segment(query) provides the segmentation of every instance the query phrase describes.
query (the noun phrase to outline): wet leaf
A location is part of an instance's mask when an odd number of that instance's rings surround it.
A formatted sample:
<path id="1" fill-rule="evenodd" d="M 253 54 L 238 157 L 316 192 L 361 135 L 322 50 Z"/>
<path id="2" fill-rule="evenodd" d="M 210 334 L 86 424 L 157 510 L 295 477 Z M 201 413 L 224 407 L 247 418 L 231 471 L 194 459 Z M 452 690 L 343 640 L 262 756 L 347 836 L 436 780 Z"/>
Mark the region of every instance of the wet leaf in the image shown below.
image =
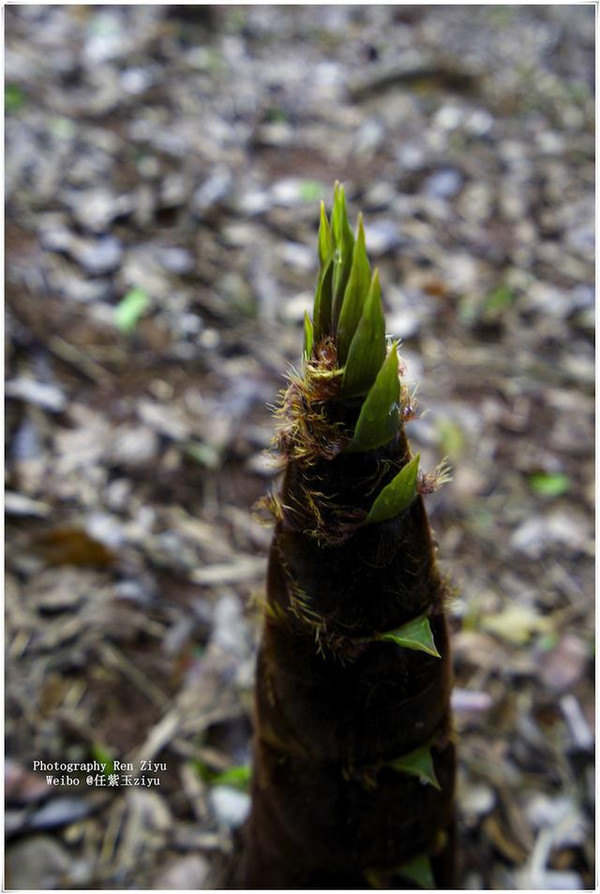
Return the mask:
<path id="1" fill-rule="evenodd" d="M 562 473 L 550 473 L 540 472 L 530 476 L 528 482 L 531 490 L 540 495 L 548 497 L 555 497 L 563 495 L 570 490 L 571 482 L 568 476 Z"/>
<path id="2" fill-rule="evenodd" d="M 143 289 L 137 288 L 129 292 L 114 309 L 114 316 L 115 324 L 121 332 L 129 332 L 133 330 L 150 303 L 147 293 Z"/>
<path id="3" fill-rule="evenodd" d="M 342 394 L 346 396 L 355 396 L 366 392 L 374 382 L 385 358 L 386 347 L 385 334 L 385 321 L 382 305 L 378 271 L 375 269 L 361 318 L 350 345 L 346 361 L 342 389 Z"/>
<path id="4" fill-rule="evenodd" d="M 365 303 L 369 293 L 371 278 L 370 267 L 366 251 L 364 227 L 362 214 L 359 214 L 357 239 L 354 245 L 351 271 L 345 292 L 337 329 L 338 359 L 341 366 L 345 363 L 350 345 L 362 315 Z"/>
<path id="5" fill-rule="evenodd" d="M 416 776 L 423 782 L 431 785 L 438 790 L 441 790 L 435 772 L 431 750 L 431 745 L 427 744 L 411 752 L 392 761 L 388 764 L 393 770 L 410 774 Z"/>
<path id="6" fill-rule="evenodd" d="M 419 463 L 419 454 L 417 454 L 394 478 L 387 486 L 382 489 L 372 506 L 364 524 L 378 523 L 395 517 L 407 508 L 415 499 L 417 491 L 417 478 Z"/>
<path id="7" fill-rule="evenodd" d="M 348 450 L 353 452 L 371 450 L 386 443 L 393 438 L 398 429 L 398 412 L 399 390 L 397 349 L 395 343 L 380 370 L 374 384 L 368 393 L 361 409 L 354 436 Z"/>
<path id="8" fill-rule="evenodd" d="M 435 645 L 430 625 L 429 619 L 426 615 L 422 615 L 417 618 L 400 627 L 395 630 L 378 635 L 377 639 L 383 641 L 391 641 L 405 648 L 426 652 L 426 653 L 439 658 L 441 657 Z"/>

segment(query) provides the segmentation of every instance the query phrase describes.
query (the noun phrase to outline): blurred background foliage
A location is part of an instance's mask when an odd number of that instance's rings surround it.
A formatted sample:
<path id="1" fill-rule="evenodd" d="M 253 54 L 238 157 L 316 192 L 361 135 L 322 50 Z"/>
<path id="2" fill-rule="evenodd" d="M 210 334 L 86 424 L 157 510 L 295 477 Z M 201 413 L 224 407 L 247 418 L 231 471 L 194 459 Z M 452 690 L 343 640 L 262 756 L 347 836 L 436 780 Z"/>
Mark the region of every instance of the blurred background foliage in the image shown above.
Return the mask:
<path id="1" fill-rule="evenodd" d="M 288 368 L 300 361 L 303 311 L 310 306 L 317 267 L 318 200 L 330 203 L 334 178 L 344 181 L 352 217 L 364 210 L 369 255 L 380 271 L 391 336 L 400 337 L 407 378 L 422 409 L 408 433 L 425 469 L 448 457 L 454 480 L 428 501 L 443 563 L 457 588 L 451 607 L 456 669 L 455 714 L 462 744 L 459 801 L 465 887 L 572 888 L 592 885 L 593 430 L 594 334 L 594 10 L 593 6 L 10 6 L 6 8 L 6 109 L 7 757 L 8 887 L 203 887 L 232 847 L 232 832 L 247 812 L 251 693 L 257 619 L 250 597 L 261 589 L 270 534 L 250 513 L 254 501 L 276 483 L 277 468 L 266 453 L 274 426 L 269 412 Z M 95 759 L 166 762 L 158 787 L 48 786 L 31 761 Z"/>

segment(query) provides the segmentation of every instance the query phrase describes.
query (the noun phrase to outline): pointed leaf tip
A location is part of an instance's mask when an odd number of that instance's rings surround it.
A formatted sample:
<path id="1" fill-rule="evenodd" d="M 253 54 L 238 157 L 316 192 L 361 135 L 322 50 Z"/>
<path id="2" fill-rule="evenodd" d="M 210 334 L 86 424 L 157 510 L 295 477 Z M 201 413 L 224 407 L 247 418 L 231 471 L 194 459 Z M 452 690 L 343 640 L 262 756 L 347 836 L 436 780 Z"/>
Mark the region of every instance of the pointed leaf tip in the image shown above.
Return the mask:
<path id="1" fill-rule="evenodd" d="M 390 441 L 398 432 L 398 412 L 400 385 L 398 378 L 398 360 L 396 343 L 394 343 L 363 403 L 359 416 L 353 438 L 348 450 L 352 452 L 372 450 Z"/>
<path id="2" fill-rule="evenodd" d="M 368 525 L 385 521 L 394 518 L 406 509 L 415 499 L 417 492 L 417 479 L 420 455 L 416 454 L 403 468 L 388 485 L 383 488 L 375 500 L 364 523 Z"/>
<path id="3" fill-rule="evenodd" d="M 368 292 L 356 330 L 349 345 L 346 361 L 342 392 L 346 396 L 355 396 L 366 392 L 373 384 L 384 363 L 386 350 L 385 329 L 385 321 L 381 299 L 381 292 L 377 268 L 373 273 Z M 356 308 L 350 308 L 349 313 L 354 313 Z"/>
<path id="4" fill-rule="evenodd" d="M 438 658 L 441 658 L 434 641 L 428 616 L 424 614 L 394 630 L 380 634 L 375 638 L 380 641 L 390 641 L 395 643 L 401 647 L 424 652 Z"/>
<path id="5" fill-rule="evenodd" d="M 318 251 L 321 271 L 325 267 L 333 251 L 331 230 L 324 203 L 321 199 L 320 208 L 320 222 L 318 236 Z"/>
<path id="6" fill-rule="evenodd" d="M 442 790 L 436 775 L 431 752 L 431 743 L 429 743 L 417 749 L 392 761 L 388 764 L 392 769 L 398 772 L 403 772 L 417 777 L 423 782 L 431 785 L 438 790 Z"/>
<path id="7" fill-rule="evenodd" d="M 352 258 L 354 243 L 354 236 L 347 217 L 344 187 L 339 183 L 334 194 L 334 201 L 331 225 L 333 249 L 335 258 L 333 285 L 332 322 L 335 328 L 338 321 L 342 303 L 352 264 Z"/>
<path id="8" fill-rule="evenodd" d="M 364 228 L 362 216 L 360 213 L 356 240 L 353 248 L 352 263 L 339 317 L 337 332 L 338 352 L 338 359 L 342 366 L 346 361 L 351 343 L 359 324 L 369 293 L 371 281 L 371 272 L 366 250 Z"/>
<path id="9" fill-rule="evenodd" d="M 308 359 L 311 356 L 313 344 L 313 324 L 307 312 L 305 310 L 304 321 L 304 357 Z"/>
<path id="10" fill-rule="evenodd" d="M 419 855 L 401 866 L 397 868 L 397 873 L 401 875 L 405 878 L 419 885 L 424 889 L 436 889 L 436 885 L 430 859 L 427 855 Z"/>
<path id="11" fill-rule="evenodd" d="M 319 274 L 315 296 L 313 315 L 313 338 L 316 343 L 322 338 L 330 333 L 331 327 L 332 290 L 333 270 L 333 257 L 330 257 L 325 267 Z"/>

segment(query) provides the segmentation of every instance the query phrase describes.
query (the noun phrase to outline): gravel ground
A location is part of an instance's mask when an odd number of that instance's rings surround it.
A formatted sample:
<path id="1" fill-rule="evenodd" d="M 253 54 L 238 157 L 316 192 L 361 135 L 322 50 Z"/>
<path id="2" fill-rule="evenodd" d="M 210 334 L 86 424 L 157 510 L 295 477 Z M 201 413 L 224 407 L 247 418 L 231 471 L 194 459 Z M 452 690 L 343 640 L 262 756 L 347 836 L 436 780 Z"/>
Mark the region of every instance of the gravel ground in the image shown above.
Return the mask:
<path id="1" fill-rule="evenodd" d="M 345 182 L 351 215 L 365 211 L 368 253 L 380 268 L 390 333 L 402 338 L 408 380 L 418 385 L 419 416 L 408 432 L 427 469 L 448 456 L 454 480 L 427 501 L 444 566 L 454 581 L 455 716 L 460 735 L 460 815 L 464 888 L 580 888 L 594 884 L 593 816 L 594 194 L 594 6 L 294 6 L 18 6 L 6 7 L 6 273 L 7 445 L 6 706 L 7 887 L 14 888 L 210 888 L 247 810 L 251 691 L 258 618 L 251 597 L 261 592 L 270 533 L 252 514 L 252 506 L 278 479 L 267 449 L 274 429 L 270 412 L 289 366 L 299 361 L 303 312 L 312 301 L 318 199 L 331 200 L 333 179 Z M 85 772 L 50 786 L 32 762 L 131 762 L 134 776 L 160 784 L 129 787 L 115 765 L 87 782 Z M 140 776 L 139 760 L 160 764 Z"/>

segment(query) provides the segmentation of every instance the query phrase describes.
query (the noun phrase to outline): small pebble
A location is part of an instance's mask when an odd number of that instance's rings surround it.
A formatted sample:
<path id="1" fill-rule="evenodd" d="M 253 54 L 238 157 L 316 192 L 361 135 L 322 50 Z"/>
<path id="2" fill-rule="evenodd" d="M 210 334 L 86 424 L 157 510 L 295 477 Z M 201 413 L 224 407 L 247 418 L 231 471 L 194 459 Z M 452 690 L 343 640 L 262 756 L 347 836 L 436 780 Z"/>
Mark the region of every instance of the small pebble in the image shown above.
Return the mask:
<path id="1" fill-rule="evenodd" d="M 433 198 L 445 199 L 449 199 L 457 195 L 462 187 L 464 180 L 463 175 L 458 171 L 452 168 L 445 168 L 437 171 L 427 178 L 424 185 L 425 194 Z"/>
<path id="2" fill-rule="evenodd" d="M 220 824 L 233 828 L 239 827 L 246 819 L 249 813 L 250 807 L 250 799 L 249 795 L 228 786 L 215 786 L 210 792 L 209 798 L 213 809 Z"/>
<path id="3" fill-rule="evenodd" d="M 54 413 L 61 413 L 67 405 L 67 399 L 61 390 L 56 386 L 24 377 L 20 377 L 7 382 L 5 386 L 5 393 L 7 397 L 18 399 Z"/>

